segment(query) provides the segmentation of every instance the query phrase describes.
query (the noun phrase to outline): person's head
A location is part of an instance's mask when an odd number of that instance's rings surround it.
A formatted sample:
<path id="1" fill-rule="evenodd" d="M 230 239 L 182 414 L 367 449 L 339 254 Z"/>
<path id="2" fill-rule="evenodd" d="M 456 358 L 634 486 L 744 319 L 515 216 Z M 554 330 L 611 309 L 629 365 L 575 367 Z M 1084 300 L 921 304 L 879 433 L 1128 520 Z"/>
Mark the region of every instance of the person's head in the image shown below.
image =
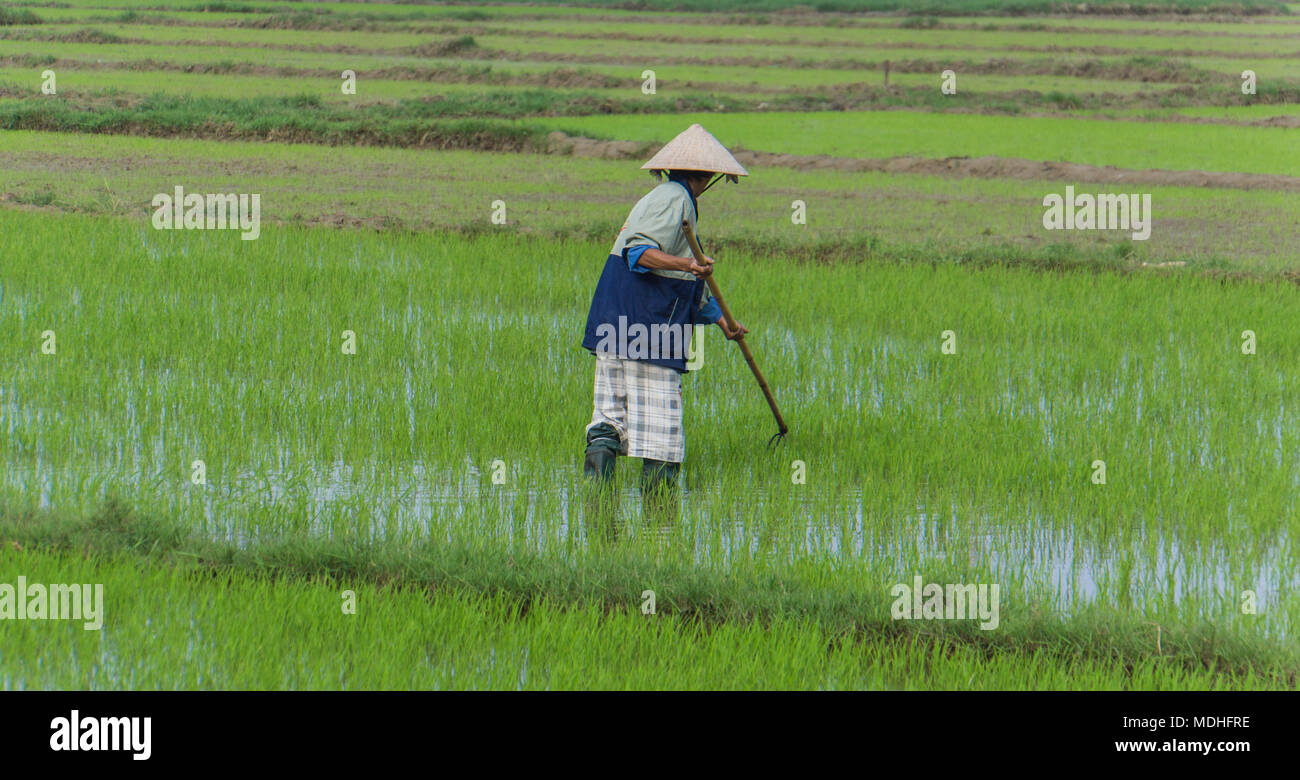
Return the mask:
<path id="1" fill-rule="evenodd" d="M 707 171 L 675 170 L 669 172 L 669 179 L 681 181 L 689 189 L 693 196 L 699 197 L 707 187 L 715 174 Z"/>

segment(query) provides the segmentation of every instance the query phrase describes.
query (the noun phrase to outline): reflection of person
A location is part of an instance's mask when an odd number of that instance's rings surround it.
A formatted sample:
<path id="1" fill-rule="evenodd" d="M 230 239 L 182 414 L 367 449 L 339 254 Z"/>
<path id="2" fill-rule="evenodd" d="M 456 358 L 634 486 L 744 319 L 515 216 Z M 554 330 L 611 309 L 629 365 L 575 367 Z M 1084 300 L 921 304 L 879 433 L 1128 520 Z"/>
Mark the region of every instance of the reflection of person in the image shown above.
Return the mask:
<path id="1" fill-rule="evenodd" d="M 730 339 L 747 333 L 742 325 L 731 331 L 716 302 L 708 297 L 706 279 L 713 270 L 711 258 L 694 259 L 681 224 L 686 221 L 694 228 L 698 213 L 696 199 L 718 179 L 749 175 L 733 156 L 698 123 L 672 140 L 642 167 L 659 175 L 668 172 L 667 178 L 635 204 L 605 263 L 588 316 L 583 346 L 596 355 L 593 417 L 586 430 L 585 476 L 600 488 L 610 487 L 618 454 L 644 459 L 640 484 L 643 496 L 669 513 L 676 506 L 674 491 L 678 470 L 686 452 L 682 420 L 681 374 L 685 373 L 691 328 L 716 322 Z M 650 345 L 625 343 L 648 334 Z"/>

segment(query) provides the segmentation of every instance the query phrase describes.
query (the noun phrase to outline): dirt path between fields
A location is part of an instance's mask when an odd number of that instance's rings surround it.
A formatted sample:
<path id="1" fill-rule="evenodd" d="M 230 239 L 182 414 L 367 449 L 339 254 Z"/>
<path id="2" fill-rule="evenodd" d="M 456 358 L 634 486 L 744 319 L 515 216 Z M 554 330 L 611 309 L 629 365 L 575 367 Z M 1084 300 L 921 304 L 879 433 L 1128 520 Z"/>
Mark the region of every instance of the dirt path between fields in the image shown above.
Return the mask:
<path id="1" fill-rule="evenodd" d="M 15 32 L 0 31 L 0 40 L 103 44 L 156 47 L 249 49 L 253 50 L 395 57 L 454 58 L 472 61 L 582 62 L 592 64 L 644 64 L 644 58 L 623 54 L 603 54 L 591 51 L 546 52 L 457 45 L 457 39 L 433 41 L 415 46 L 391 47 L 309 44 L 285 42 L 134 38 L 110 35 L 91 29 L 65 33 L 23 30 Z M 964 46 L 961 53 L 1012 52 L 1106 56 L 1198 58 L 1207 57 L 1251 60 L 1300 58 L 1300 51 L 1268 51 L 1169 49 L 1135 49 L 1106 46 L 1008 45 Z M 659 64 L 761 67 L 771 65 L 844 69 L 870 67 L 871 63 L 853 59 L 810 60 L 791 55 L 775 59 L 741 56 L 708 58 L 657 54 L 653 60 Z M 672 37 L 647 36 L 636 33 L 593 33 L 572 32 L 562 34 L 566 39 L 602 41 L 616 40 L 647 44 L 672 42 Z M 876 53 L 943 48 L 932 42 L 904 41 L 893 42 L 877 41 L 866 45 L 856 44 L 840 47 L 846 49 L 863 48 Z M 680 43 L 705 48 L 712 45 L 734 45 L 730 38 L 687 38 Z M 805 48 L 825 48 L 822 42 L 800 42 Z M 794 45 L 764 42 L 766 46 Z"/>
<path id="2" fill-rule="evenodd" d="M 1213 84 L 1236 79 L 1236 74 L 1211 71 L 1173 60 L 1155 63 L 1114 62 L 1095 59 L 1071 60 L 991 58 L 985 61 L 920 59 L 891 60 L 890 72 L 936 74 L 950 67 L 961 73 L 1004 76 L 1023 75 L 1048 76 L 1164 84 Z M 630 76 L 617 76 L 585 70 L 587 63 L 558 63 L 554 70 L 517 73 L 479 69 L 468 63 L 449 65 L 398 65 L 366 69 L 366 78 L 438 82 L 531 85 L 553 87 L 639 87 L 641 79 Z M 130 60 L 92 60 L 64 58 L 52 62 L 32 55 L 0 56 L 0 66 L 46 67 L 93 71 L 115 70 L 256 75 L 309 78 L 336 77 L 333 69 L 274 65 L 246 62 L 179 63 L 149 58 Z M 694 79 L 661 79 L 659 84 L 673 84 L 731 92 L 758 92 L 807 91 L 807 87 L 779 88 L 757 83 L 711 81 Z M 869 85 L 866 72 L 860 82 L 835 82 L 822 86 L 820 90 L 879 85 L 881 64 L 864 62 L 852 69 L 872 72 Z M 1080 84 L 1088 94 L 1098 92 L 1089 84 Z"/>
<path id="3" fill-rule="evenodd" d="M 997 157 L 955 157 L 943 159 L 904 157 L 877 159 L 836 157 L 827 155 L 800 155 L 757 152 L 736 148 L 732 153 L 746 167 L 776 166 L 800 170 L 822 170 L 842 172 L 879 172 L 998 179 L 1080 181 L 1100 184 L 1221 188 L 1300 192 L 1300 178 L 1283 175 L 1149 169 L 1135 170 L 1115 167 Z M 602 141 L 572 136 L 556 131 L 548 137 L 552 152 L 579 157 L 611 159 L 642 159 L 652 153 L 658 144 L 627 141 Z"/>
<path id="4" fill-rule="evenodd" d="M 567 21 L 577 26 L 586 23 L 612 23 L 634 27 L 656 27 L 667 30 L 680 25 L 700 25 L 732 28 L 738 35 L 712 38 L 640 36 L 644 39 L 679 43 L 700 42 L 732 42 L 740 44 L 776 44 L 851 46 L 858 43 L 794 38 L 782 41 L 743 34 L 760 26 L 764 28 L 895 30 L 903 32 L 951 31 L 1000 32 L 1112 36 L 1116 34 L 1170 37 L 1195 37 L 1290 38 L 1298 33 L 1252 31 L 1251 26 L 1300 26 L 1300 21 L 1289 17 L 1209 15 L 1189 15 L 1159 19 L 1149 15 L 1110 15 L 1096 18 L 1125 19 L 1143 24 L 1157 21 L 1224 25 L 1221 29 L 1127 26 L 1123 28 L 1088 26 L 1088 16 L 1037 14 L 1012 22 L 989 22 L 976 17 L 969 21 L 951 17 L 887 14 L 840 15 L 829 13 L 801 16 L 779 11 L 765 17 L 761 25 L 752 17 L 698 13 L 683 15 L 654 14 L 613 16 L 605 15 L 558 16 L 547 14 L 513 14 L 505 25 L 500 18 L 448 17 L 412 19 L 354 19 L 323 16 L 316 19 L 260 14 L 245 18 L 195 19 L 145 13 L 119 23 L 158 26 L 221 29 L 272 29 L 303 32 L 327 31 L 423 34 L 430 35 L 508 35 L 519 23 Z M 571 37 L 571 32 L 539 28 L 522 28 L 523 33 L 545 37 Z M 98 21 L 93 19 L 69 18 L 46 21 L 51 25 L 69 25 Z M 1070 22 L 1065 24 L 1047 24 L 1044 20 Z"/>

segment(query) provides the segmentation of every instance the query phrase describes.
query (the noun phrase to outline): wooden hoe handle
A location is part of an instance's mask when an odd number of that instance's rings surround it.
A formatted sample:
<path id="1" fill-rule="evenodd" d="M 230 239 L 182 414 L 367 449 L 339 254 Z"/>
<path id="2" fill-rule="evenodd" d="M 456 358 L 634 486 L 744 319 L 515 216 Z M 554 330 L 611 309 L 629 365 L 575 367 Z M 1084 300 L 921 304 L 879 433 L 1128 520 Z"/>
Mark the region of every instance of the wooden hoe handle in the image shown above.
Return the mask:
<path id="1" fill-rule="evenodd" d="M 733 340 L 738 344 L 749 367 L 757 380 L 778 425 L 779 430 L 774 439 L 778 439 L 788 433 L 788 428 L 780 412 L 773 396 L 762 373 L 758 367 L 742 335 Z M 710 274 L 706 279 L 712 297 L 716 300 L 729 327 L 733 332 L 738 328 L 737 323 L 721 294 L 714 275 Z M 683 220 L 682 227 L 691 249 L 697 261 L 702 261 L 705 256 L 689 223 Z"/>

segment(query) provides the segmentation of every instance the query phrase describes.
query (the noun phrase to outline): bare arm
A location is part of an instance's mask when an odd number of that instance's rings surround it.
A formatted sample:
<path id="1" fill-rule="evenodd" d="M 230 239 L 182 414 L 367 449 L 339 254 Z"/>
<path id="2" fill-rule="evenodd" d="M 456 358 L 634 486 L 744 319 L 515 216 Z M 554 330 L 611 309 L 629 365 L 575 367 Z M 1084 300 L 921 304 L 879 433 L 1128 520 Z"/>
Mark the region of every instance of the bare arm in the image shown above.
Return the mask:
<path id="1" fill-rule="evenodd" d="M 637 261 L 638 265 L 651 269 L 680 270 L 690 271 L 698 278 L 705 278 L 711 274 L 713 263 L 711 258 L 705 257 L 702 265 L 697 263 L 694 259 L 675 256 L 654 248 L 648 248 L 642 252 Z M 734 331 L 727 326 L 725 317 L 721 317 L 716 321 L 730 341 L 748 334 L 748 329 L 739 323 Z"/>
<path id="2" fill-rule="evenodd" d="M 703 263 L 699 263 L 693 258 L 680 257 L 666 253 L 656 248 L 648 248 L 637 259 L 637 264 L 650 269 L 656 269 L 682 271 L 687 271 L 693 274 L 698 278 L 704 278 L 711 274 L 713 262 L 711 258 L 704 258 Z"/>

